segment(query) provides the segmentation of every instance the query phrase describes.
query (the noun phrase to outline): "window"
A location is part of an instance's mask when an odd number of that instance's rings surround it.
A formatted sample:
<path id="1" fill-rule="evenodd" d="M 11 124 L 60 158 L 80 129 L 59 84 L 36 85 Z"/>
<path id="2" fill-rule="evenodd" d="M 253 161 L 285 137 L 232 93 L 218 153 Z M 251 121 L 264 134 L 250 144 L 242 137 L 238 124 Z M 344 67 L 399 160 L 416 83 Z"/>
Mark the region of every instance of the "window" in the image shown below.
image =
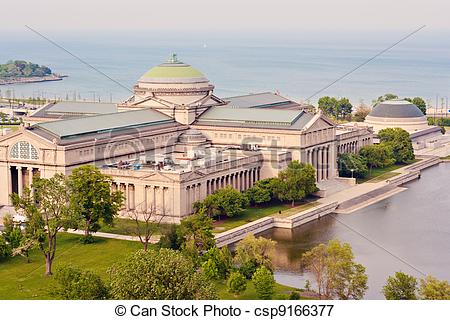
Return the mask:
<path id="1" fill-rule="evenodd" d="M 37 160 L 38 158 L 38 153 L 36 148 L 28 142 L 26 141 L 19 141 L 11 148 L 10 155 L 11 157 L 16 159 Z"/>

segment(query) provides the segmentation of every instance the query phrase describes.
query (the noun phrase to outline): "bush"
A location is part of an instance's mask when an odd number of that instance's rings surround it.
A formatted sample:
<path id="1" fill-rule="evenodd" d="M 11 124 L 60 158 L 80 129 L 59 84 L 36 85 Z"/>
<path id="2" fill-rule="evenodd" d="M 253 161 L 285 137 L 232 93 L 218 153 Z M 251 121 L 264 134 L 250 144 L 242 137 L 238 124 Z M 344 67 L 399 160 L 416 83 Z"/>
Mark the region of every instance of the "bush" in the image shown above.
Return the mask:
<path id="1" fill-rule="evenodd" d="M 3 234 L 0 234 L 0 259 L 3 259 L 9 257 L 11 254 L 11 249 L 6 240 Z"/>
<path id="2" fill-rule="evenodd" d="M 203 273 L 207 278 L 211 280 L 215 280 L 219 278 L 219 274 L 218 269 L 215 262 L 211 259 L 209 259 L 202 264 L 202 269 Z"/>
<path id="3" fill-rule="evenodd" d="M 238 295 L 246 290 L 247 282 L 245 278 L 240 272 L 236 271 L 231 273 L 227 281 L 227 284 L 228 292 Z"/>
<path id="4" fill-rule="evenodd" d="M 197 271 L 192 261 L 181 253 L 177 251 L 167 249 L 153 250 L 146 251 L 140 250 L 130 255 L 123 261 L 116 264 L 109 270 L 111 282 L 111 287 L 110 291 L 113 299 L 140 299 L 151 300 L 216 299 L 216 294 L 213 285 L 202 273 Z"/>
<path id="5" fill-rule="evenodd" d="M 295 291 L 291 291 L 291 292 L 289 296 L 289 300 L 300 300 L 301 296 L 300 296 L 299 292 Z"/>
<path id="6" fill-rule="evenodd" d="M 58 298 L 70 300 L 101 300 L 108 299 L 109 294 L 107 288 L 99 276 L 89 271 L 83 271 L 73 267 L 68 266 L 58 269 L 55 276 L 56 286 L 54 293 Z"/>
<path id="7" fill-rule="evenodd" d="M 178 225 L 172 224 L 170 227 L 161 237 L 158 244 L 161 248 L 164 248 L 176 250 L 180 250 L 183 241 L 182 237 L 180 233 L 180 226 Z"/>
<path id="8" fill-rule="evenodd" d="M 205 260 L 212 260 L 217 268 L 218 273 L 218 277 L 225 280 L 227 278 L 232 267 L 232 257 L 230 252 L 226 246 L 219 249 L 215 246 L 208 250 L 204 256 Z"/>
<path id="9" fill-rule="evenodd" d="M 252 276 L 252 281 L 256 290 L 258 298 L 266 300 L 270 300 L 274 294 L 275 284 L 274 276 L 270 270 L 263 266 L 260 266 Z"/>

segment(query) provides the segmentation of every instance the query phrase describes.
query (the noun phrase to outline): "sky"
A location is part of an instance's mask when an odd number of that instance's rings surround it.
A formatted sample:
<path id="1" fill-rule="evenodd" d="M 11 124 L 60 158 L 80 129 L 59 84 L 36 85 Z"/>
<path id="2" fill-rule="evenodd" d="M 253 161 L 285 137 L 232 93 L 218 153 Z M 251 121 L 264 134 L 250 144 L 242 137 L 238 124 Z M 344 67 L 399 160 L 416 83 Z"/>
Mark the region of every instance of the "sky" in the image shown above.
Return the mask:
<path id="1" fill-rule="evenodd" d="M 412 30 L 422 25 L 427 25 L 427 29 L 439 31 L 450 31 L 450 2 L 446 0 L 313 0 L 226 0 L 222 1 L 206 0 L 131 0 L 123 1 L 101 0 L 23 0 L 19 1 L 4 1 L 1 6 L 2 16 L 0 20 L 0 34 L 26 32 L 25 23 L 42 32 L 63 33 L 111 32 L 116 31 L 160 32 L 164 31 L 186 33 L 256 33 L 266 32 L 283 33 L 330 31 L 384 32 L 394 30 Z"/>

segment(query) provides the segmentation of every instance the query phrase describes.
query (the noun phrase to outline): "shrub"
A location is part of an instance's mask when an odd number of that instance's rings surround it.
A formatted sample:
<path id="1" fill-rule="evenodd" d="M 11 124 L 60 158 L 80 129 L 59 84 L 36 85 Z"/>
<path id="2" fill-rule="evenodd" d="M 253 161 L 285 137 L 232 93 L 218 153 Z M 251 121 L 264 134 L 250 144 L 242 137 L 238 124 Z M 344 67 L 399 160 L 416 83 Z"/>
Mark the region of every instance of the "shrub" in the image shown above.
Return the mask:
<path id="1" fill-rule="evenodd" d="M 107 288 L 99 276 L 89 271 L 84 271 L 70 266 L 66 266 L 58 269 L 55 276 L 56 286 L 54 293 L 58 298 L 70 300 L 103 300 L 108 298 L 108 290 Z"/>
<path id="2" fill-rule="evenodd" d="M 240 272 L 236 271 L 235 271 L 230 274 L 230 275 L 227 281 L 227 284 L 228 292 L 238 295 L 246 290 L 247 282 L 245 278 Z"/>
<path id="3" fill-rule="evenodd" d="M 252 281 L 256 290 L 258 298 L 266 300 L 270 300 L 274 293 L 275 286 L 275 282 L 273 274 L 270 270 L 263 266 L 260 266 L 252 276 Z"/>

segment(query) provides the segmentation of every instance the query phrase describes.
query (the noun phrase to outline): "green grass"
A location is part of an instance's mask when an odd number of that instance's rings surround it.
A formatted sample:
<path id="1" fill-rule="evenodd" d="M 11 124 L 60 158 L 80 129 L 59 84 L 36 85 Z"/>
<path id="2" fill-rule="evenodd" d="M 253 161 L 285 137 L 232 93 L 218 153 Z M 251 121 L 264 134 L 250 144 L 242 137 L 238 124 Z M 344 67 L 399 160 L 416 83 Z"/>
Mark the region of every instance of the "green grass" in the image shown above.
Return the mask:
<path id="1" fill-rule="evenodd" d="M 96 242 L 92 244 L 83 244 L 79 242 L 80 236 L 63 233 L 58 235 L 57 244 L 57 250 L 53 267 L 55 271 L 59 265 L 69 264 L 95 272 L 103 278 L 107 279 L 107 269 L 116 262 L 120 261 L 130 253 L 142 248 L 139 242 L 110 239 L 96 238 Z M 30 255 L 32 262 L 27 263 L 25 258 L 21 257 L 10 258 L 0 262 L 0 299 L 51 299 L 52 278 L 44 276 L 45 266 L 44 258 L 41 252 L 37 250 L 33 250 Z"/>
<path id="2" fill-rule="evenodd" d="M 362 179 L 357 179 L 358 184 L 359 183 L 370 182 L 377 182 L 381 181 L 385 179 L 389 179 L 391 176 L 387 175 L 387 173 L 393 173 L 390 171 L 393 171 L 401 168 L 407 165 L 405 164 L 400 164 L 402 165 L 395 164 L 393 165 L 382 168 L 373 168 L 368 176 Z M 398 174 L 394 173 L 393 177 L 394 176 Z M 386 178 L 383 177 L 386 173 L 386 177 Z M 374 178 L 378 178 L 375 181 Z M 369 181 L 369 180 L 373 180 L 374 181 Z"/>
<path id="3" fill-rule="evenodd" d="M 102 224 L 99 232 L 102 232 L 123 235 L 132 235 L 130 236 L 136 235 L 136 222 L 133 220 L 125 218 L 115 218 L 112 226 L 106 225 L 107 224 Z M 160 235 L 170 228 L 170 224 L 159 224 L 158 226 L 154 225 L 158 229 L 153 233 L 156 235 Z M 141 230 L 144 228 L 145 224 L 143 221 L 139 221 L 139 223 Z"/>
<path id="4" fill-rule="evenodd" d="M 225 282 L 217 281 L 216 284 L 216 288 L 219 298 L 223 300 L 258 300 L 257 294 L 255 288 L 253 284 L 250 280 L 247 280 L 247 287 L 245 291 L 238 296 L 228 292 Z M 275 288 L 275 292 L 273 298 L 274 300 L 281 299 L 287 299 L 290 293 L 293 291 L 299 290 L 298 289 L 280 284 L 276 283 Z M 301 292 L 298 293 L 301 295 Z"/>
<path id="5" fill-rule="evenodd" d="M 6 125 L 0 124 L 0 129 L 4 129 L 8 128 L 12 129 L 13 132 L 19 129 L 21 127 L 17 124 L 18 125 L 8 125 L 10 124 Z"/>
<path id="6" fill-rule="evenodd" d="M 222 217 L 221 220 L 214 221 L 214 232 L 218 233 L 222 232 L 238 227 L 247 223 L 252 222 L 261 218 L 273 215 L 284 217 L 294 214 L 301 211 L 306 210 L 318 204 L 315 202 L 307 202 L 293 207 L 289 204 L 274 204 L 267 206 L 256 207 L 252 207 L 245 209 L 241 215 L 233 217 Z M 281 211 L 281 214 L 278 212 Z"/>
<path id="7" fill-rule="evenodd" d="M 129 254 L 141 248 L 141 244 L 137 242 L 111 239 L 95 238 L 97 240 L 92 244 L 82 244 L 79 240 L 81 236 L 64 233 L 58 234 L 57 245 L 57 250 L 53 266 L 53 272 L 60 266 L 69 264 L 86 270 L 90 270 L 96 273 L 106 281 L 108 277 L 107 271 L 113 264 L 122 260 Z M 0 300 L 15 299 L 25 300 L 30 299 L 54 299 L 51 293 L 54 283 L 52 277 L 44 276 L 45 264 L 43 256 L 41 252 L 37 250 L 33 250 L 30 254 L 31 262 L 27 263 L 25 258 L 21 257 L 13 257 L 0 262 Z M 237 297 L 227 292 L 226 284 L 220 282 L 216 282 L 216 288 L 220 299 L 257 299 L 256 291 L 251 281 L 248 281 L 246 292 Z M 286 298 L 294 288 L 276 283 L 274 299 Z"/>

